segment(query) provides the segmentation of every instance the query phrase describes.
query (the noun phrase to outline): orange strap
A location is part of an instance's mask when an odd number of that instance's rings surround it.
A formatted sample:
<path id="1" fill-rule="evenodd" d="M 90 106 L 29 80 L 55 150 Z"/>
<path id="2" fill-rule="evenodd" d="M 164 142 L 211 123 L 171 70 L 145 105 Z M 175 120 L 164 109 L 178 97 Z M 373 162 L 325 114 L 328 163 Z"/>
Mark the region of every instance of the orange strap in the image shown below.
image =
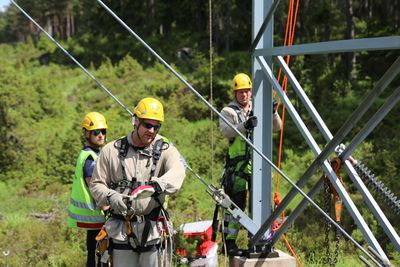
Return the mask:
<path id="1" fill-rule="evenodd" d="M 285 37 L 284 42 L 284 46 L 292 46 L 294 39 L 294 35 L 299 5 L 299 0 L 296 1 L 296 8 L 294 2 L 294 0 L 290 0 L 287 17 Z M 281 163 L 283 143 L 284 126 L 285 114 L 285 107 L 286 106 L 282 105 L 282 110 L 281 115 L 282 125 L 280 133 L 277 168 L 281 169 Z M 274 201 L 275 207 L 279 205 L 281 201 L 281 197 L 279 191 L 280 176 L 278 172 L 276 175 L 276 183 L 274 197 Z M 298 257 L 286 238 L 285 235 L 282 235 L 286 245 L 291 253 L 295 257 L 297 264 L 301 267 L 303 267 Z M 281 227 L 285 220 L 285 215 L 282 211 L 281 218 L 281 222 L 279 225 L 275 219 L 275 221 L 272 227 L 272 230 L 275 231 Z M 281 86 L 286 95 L 287 89 L 287 78 L 285 74 Z M 280 84 L 280 80 L 282 72 L 282 68 L 280 68 L 278 75 L 278 81 Z M 286 58 L 286 64 L 289 65 L 290 61 L 290 54 Z M 277 110 L 278 110 L 280 104 L 279 100 Z M 274 92 L 274 98 L 276 93 Z"/>
<path id="2" fill-rule="evenodd" d="M 292 247 L 289 243 L 285 236 L 286 235 L 282 235 L 282 239 L 283 238 L 285 243 L 289 250 L 295 258 L 295 259 L 297 263 L 300 267 L 303 267 L 302 262 L 301 264 L 300 260 Z"/>
<path id="3" fill-rule="evenodd" d="M 336 222 L 340 222 L 341 220 L 342 205 L 342 201 L 337 191 L 330 181 L 327 175 L 325 174 L 324 173 L 324 178 L 329 187 L 330 192 L 333 196 L 334 205 L 335 209 L 335 216 Z M 330 161 L 331 166 L 339 180 L 343 185 L 343 179 L 340 175 L 341 164 L 342 164 L 341 160 L 337 157 Z"/>
<path id="4" fill-rule="evenodd" d="M 289 45 L 290 47 L 293 43 L 294 37 L 294 32 L 296 23 L 299 4 L 299 0 L 297 0 L 295 12 L 294 11 L 294 0 L 290 0 L 289 6 L 288 15 L 286 26 L 286 33 L 285 35 L 284 46 Z M 281 115 L 282 125 L 280 133 L 279 147 L 278 152 L 278 161 L 277 166 L 280 170 L 281 164 L 282 153 L 283 143 L 284 126 L 285 114 L 285 107 L 286 106 L 282 105 L 282 111 Z M 275 205 L 279 205 L 280 203 L 279 185 L 280 181 L 280 176 L 278 172 L 276 175 L 276 184 L 275 188 L 274 201 Z M 281 86 L 286 94 L 287 88 L 287 80 L 286 75 Z M 282 71 L 281 67 L 278 76 L 278 82 L 280 82 L 280 78 Z M 290 55 L 286 59 L 286 63 L 289 64 L 290 60 Z M 279 109 L 279 102 L 278 107 Z"/>

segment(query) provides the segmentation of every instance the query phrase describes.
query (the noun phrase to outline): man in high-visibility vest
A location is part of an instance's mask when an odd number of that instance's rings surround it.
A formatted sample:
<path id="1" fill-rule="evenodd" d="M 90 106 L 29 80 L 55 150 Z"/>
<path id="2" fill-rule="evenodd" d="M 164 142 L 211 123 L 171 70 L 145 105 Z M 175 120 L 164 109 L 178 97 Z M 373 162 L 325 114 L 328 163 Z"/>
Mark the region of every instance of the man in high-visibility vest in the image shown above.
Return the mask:
<path id="1" fill-rule="evenodd" d="M 102 150 L 93 173 L 93 180 L 89 188 L 96 202 L 101 205 L 110 205 L 110 211 L 109 216 L 102 231 L 106 232 L 108 247 L 101 256 L 101 261 L 108 264 L 111 260 L 114 267 L 141 266 L 150 266 L 154 267 L 161 266 L 162 254 L 169 245 L 165 244 L 170 239 L 165 236 L 171 233 L 168 224 L 168 216 L 164 205 L 166 197 L 176 193 L 182 185 L 185 175 L 185 162 L 176 147 L 164 137 L 158 134 L 164 120 L 164 113 L 163 106 L 159 100 L 149 97 L 140 100 L 135 108 L 133 120 L 134 129 L 122 138 L 108 143 Z M 162 266 L 171 266 L 166 263 Z"/>
<path id="2" fill-rule="evenodd" d="M 223 184 L 225 192 L 230 196 L 231 200 L 243 210 L 245 210 L 247 203 L 248 185 L 251 178 L 252 169 L 251 164 L 251 150 L 247 143 L 221 119 L 219 119 L 221 132 L 229 141 L 229 147 L 228 156 L 226 157 L 225 172 L 223 179 Z M 221 110 L 221 114 L 243 134 L 248 138 L 251 138 L 254 129 L 257 125 L 257 117 L 253 115 L 251 98 L 252 94 L 252 83 L 250 78 L 247 74 L 239 73 L 232 79 L 232 87 L 234 100 Z M 227 253 L 231 256 L 241 254 L 235 242 L 241 225 L 227 212 L 224 217 L 224 231 L 223 233 L 225 241 Z M 273 131 L 279 131 L 281 127 L 281 119 L 276 110 L 276 102 L 274 102 L 273 115 Z"/>
<path id="3" fill-rule="evenodd" d="M 96 237 L 105 222 L 105 218 L 102 209 L 98 207 L 90 193 L 89 188 L 91 181 L 92 174 L 96 160 L 100 152 L 100 148 L 106 143 L 106 131 L 108 127 L 105 119 L 103 115 L 97 112 L 89 112 L 84 118 L 82 123 L 83 135 L 85 139 L 84 145 L 77 160 L 68 211 L 67 226 L 74 228 L 83 229 L 87 230 L 87 237 L 86 241 L 87 253 L 87 267 L 96 267 L 95 261 Z M 107 209 L 104 205 L 103 209 Z"/>

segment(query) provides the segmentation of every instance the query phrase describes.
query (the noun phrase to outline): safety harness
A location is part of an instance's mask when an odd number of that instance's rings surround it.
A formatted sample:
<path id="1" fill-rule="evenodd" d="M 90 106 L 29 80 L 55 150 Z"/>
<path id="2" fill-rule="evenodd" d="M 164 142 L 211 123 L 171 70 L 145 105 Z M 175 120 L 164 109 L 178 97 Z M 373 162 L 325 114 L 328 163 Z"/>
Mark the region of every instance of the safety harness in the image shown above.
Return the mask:
<path id="1" fill-rule="evenodd" d="M 245 149 L 245 154 L 237 156 L 231 159 L 228 152 L 225 161 L 225 168 L 224 166 L 225 171 L 223 179 L 223 183 L 226 193 L 230 194 L 232 191 L 234 182 L 234 178 L 237 176 L 249 181 L 251 175 L 245 173 L 245 169 L 251 159 L 250 147 L 246 142 Z M 236 112 L 240 122 L 244 122 L 246 119 L 240 109 L 240 108 L 235 105 L 229 105 L 228 107 L 232 108 Z M 246 138 L 250 139 L 253 131 L 249 129 L 246 134 Z M 236 139 L 232 137 L 229 141 L 229 144 L 232 145 Z M 239 162 L 243 162 L 238 170 L 236 170 L 236 167 Z M 252 110 L 248 116 L 252 116 Z"/>
<path id="2" fill-rule="evenodd" d="M 224 188 L 225 192 L 230 196 L 233 192 L 233 186 L 235 181 L 235 177 L 240 177 L 250 182 L 250 174 L 245 173 L 245 169 L 250 161 L 251 159 L 250 147 L 246 142 L 245 150 L 245 154 L 230 158 L 229 151 L 227 154 L 225 160 L 224 172 L 221 179 L 221 184 Z M 218 231 L 219 224 L 218 217 L 219 209 L 219 205 L 216 205 L 214 210 L 212 228 L 212 241 L 215 241 Z M 240 123 L 245 121 L 246 119 L 238 106 L 234 105 L 228 105 L 228 107 L 232 108 L 237 114 Z M 250 139 L 253 131 L 249 129 L 246 134 L 246 138 Z M 235 141 L 235 138 L 230 138 L 229 142 L 230 147 Z M 237 171 L 236 167 L 239 162 L 243 163 Z M 251 110 L 249 116 L 253 115 Z"/>
<path id="3" fill-rule="evenodd" d="M 137 216 L 138 215 L 125 216 L 109 212 L 107 215 L 109 219 L 110 217 L 121 220 L 126 221 L 127 229 L 128 243 L 121 244 L 113 242 L 112 238 L 109 238 L 108 242 L 107 254 L 111 255 L 113 249 L 124 250 L 132 250 L 137 253 L 159 250 L 160 244 L 149 245 L 145 246 L 151 229 L 151 221 L 160 221 L 169 220 L 169 216 L 167 212 L 164 208 L 158 196 L 160 192 L 156 188 L 156 193 L 151 196 L 155 199 L 159 206 L 153 209 L 149 214 Z M 151 184 L 151 178 L 154 176 L 157 164 L 161 156 L 162 151 L 165 144 L 168 145 L 165 149 L 167 149 L 170 143 L 164 141 L 163 137 L 155 142 L 152 155 L 153 161 L 150 172 L 150 178 L 148 182 L 143 182 L 139 181 L 134 177 L 129 181 L 126 171 L 126 164 L 124 160 L 126 158 L 130 145 L 126 136 L 120 139 L 120 147 L 115 146 L 119 149 L 119 155 L 122 172 L 122 179 L 117 183 L 110 182 L 108 187 L 114 190 L 119 190 L 124 194 L 129 195 L 139 186 Z M 131 222 L 145 222 L 141 240 L 139 241 L 132 228 Z M 130 206 L 131 202 L 126 204 Z M 164 214 L 161 217 L 160 214 Z"/>

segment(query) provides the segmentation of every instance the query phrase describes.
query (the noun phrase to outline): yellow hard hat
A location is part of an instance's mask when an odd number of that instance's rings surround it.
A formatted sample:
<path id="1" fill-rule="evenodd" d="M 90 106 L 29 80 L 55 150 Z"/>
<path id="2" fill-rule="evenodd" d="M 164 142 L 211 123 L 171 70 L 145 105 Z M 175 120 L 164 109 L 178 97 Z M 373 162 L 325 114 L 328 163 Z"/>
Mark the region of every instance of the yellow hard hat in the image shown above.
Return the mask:
<path id="1" fill-rule="evenodd" d="M 162 122 L 164 121 L 164 115 L 163 106 L 160 101 L 154 98 L 149 97 L 141 99 L 134 110 L 134 115 L 139 118 L 142 119 L 149 119 L 156 120 Z"/>
<path id="2" fill-rule="evenodd" d="M 252 83 L 250 78 L 247 74 L 243 73 L 236 74 L 232 81 L 232 87 L 233 91 L 247 89 L 252 89 Z"/>
<path id="3" fill-rule="evenodd" d="M 86 114 L 83 120 L 82 124 L 82 128 L 87 130 L 90 131 L 98 129 L 106 129 L 108 128 L 105 117 L 101 114 L 97 112 L 91 112 L 87 114 Z"/>

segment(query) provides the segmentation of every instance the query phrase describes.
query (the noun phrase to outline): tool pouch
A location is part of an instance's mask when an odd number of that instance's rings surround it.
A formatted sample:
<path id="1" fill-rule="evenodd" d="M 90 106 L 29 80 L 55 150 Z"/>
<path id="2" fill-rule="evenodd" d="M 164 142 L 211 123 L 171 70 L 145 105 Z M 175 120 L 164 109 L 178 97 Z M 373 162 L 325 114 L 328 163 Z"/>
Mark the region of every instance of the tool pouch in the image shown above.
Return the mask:
<path id="1" fill-rule="evenodd" d="M 109 239 L 107 233 L 104 227 L 103 227 L 98 234 L 95 239 L 97 240 L 96 249 L 96 262 L 99 263 L 100 263 L 101 260 L 103 263 L 103 256 L 105 255 L 106 251 L 108 255 Z M 98 265 L 96 266 L 100 266 L 102 265 Z"/>

